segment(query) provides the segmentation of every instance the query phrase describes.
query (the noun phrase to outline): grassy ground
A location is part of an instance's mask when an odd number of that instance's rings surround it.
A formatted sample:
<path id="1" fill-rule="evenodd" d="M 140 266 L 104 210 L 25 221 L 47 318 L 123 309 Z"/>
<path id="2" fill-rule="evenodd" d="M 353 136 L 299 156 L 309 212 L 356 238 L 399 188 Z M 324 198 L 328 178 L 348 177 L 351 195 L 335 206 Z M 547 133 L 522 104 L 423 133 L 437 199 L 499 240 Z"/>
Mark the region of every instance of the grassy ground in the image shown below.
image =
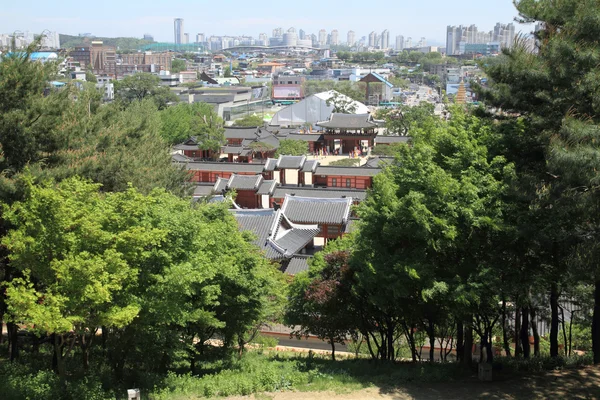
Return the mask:
<path id="1" fill-rule="evenodd" d="M 549 366 L 543 362 L 528 362 L 519 364 L 508 362 L 496 365 L 493 382 L 479 382 L 475 370 L 461 368 L 452 364 L 379 363 L 364 359 L 350 359 L 333 362 L 325 358 L 294 354 L 268 353 L 262 355 L 254 353 L 249 355 L 232 369 L 207 377 L 181 381 L 182 377 L 175 378 L 171 385 L 159 392 L 155 392 L 150 398 L 179 400 L 205 397 L 225 397 L 229 399 L 270 399 L 281 400 L 336 399 L 344 400 L 363 399 L 519 399 L 546 398 L 565 399 L 578 398 L 585 399 L 600 398 L 600 369 L 592 367 L 579 367 L 575 365 L 556 366 L 556 370 L 540 371 Z M 274 390 L 264 389 L 272 386 Z"/>
<path id="2" fill-rule="evenodd" d="M 378 399 L 385 400 L 427 400 L 442 399 L 446 400 L 479 399 L 505 400 L 530 399 L 600 399 L 600 368 L 590 367 L 572 370 L 552 371 L 528 375 L 524 377 L 510 376 L 501 376 L 492 382 L 481 382 L 473 378 L 449 382 L 435 382 L 424 384 L 413 382 L 381 387 L 377 386 L 342 394 L 333 391 L 264 393 L 242 397 L 228 397 L 227 400 L 244 400 L 248 399 L 271 400 L 323 400 L 327 399 L 346 400 Z"/>
<path id="3" fill-rule="evenodd" d="M 520 399 L 543 398 L 563 399 L 578 398 L 600 398 L 600 369 L 582 366 L 589 361 L 579 358 L 560 361 L 543 358 L 527 361 L 499 360 L 495 365 L 494 382 L 479 382 L 475 370 L 462 368 L 456 364 L 402 363 L 385 363 L 362 359 L 347 358 L 333 362 L 327 356 L 313 353 L 288 353 L 257 349 L 246 354 L 239 360 L 237 356 L 225 357 L 216 353 L 212 361 L 202 361 L 197 366 L 197 375 L 191 376 L 188 366 L 182 365 L 179 373 L 171 372 L 167 375 L 147 372 L 133 368 L 127 381 L 117 385 L 111 377 L 111 370 L 105 365 L 98 365 L 86 376 L 71 375 L 66 393 L 60 389 L 56 375 L 48 369 L 49 359 L 47 354 L 41 354 L 46 359 L 31 358 L 27 355 L 17 364 L 0 359 L 0 400 L 34 399 L 38 400 L 55 399 L 101 400 L 108 399 L 124 399 L 127 388 L 140 387 L 143 400 L 182 400 L 205 398 L 299 400 L 332 398 L 342 400 L 365 399 Z"/>

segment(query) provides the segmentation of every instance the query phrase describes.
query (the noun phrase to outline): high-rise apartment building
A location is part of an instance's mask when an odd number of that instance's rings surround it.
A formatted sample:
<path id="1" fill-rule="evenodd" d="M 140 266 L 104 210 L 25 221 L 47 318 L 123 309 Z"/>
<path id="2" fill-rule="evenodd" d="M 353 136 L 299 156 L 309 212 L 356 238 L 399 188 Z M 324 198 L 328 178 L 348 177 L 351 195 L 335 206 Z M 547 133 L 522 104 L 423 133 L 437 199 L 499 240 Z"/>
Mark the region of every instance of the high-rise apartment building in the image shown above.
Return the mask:
<path id="1" fill-rule="evenodd" d="M 183 42 L 185 44 L 189 44 L 189 33 L 184 33 L 184 37 Z"/>
<path id="2" fill-rule="evenodd" d="M 335 46 L 339 45 L 339 35 L 338 30 L 333 29 L 330 35 L 330 44 Z"/>
<path id="3" fill-rule="evenodd" d="M 492 34 L 492 41 L 495 42 L 500 43 L 500 46 L 504 48 L 510 48 L 513 46 L 515 35 L 515 28 L 512 23 L 506 24 L 497 23 L 494 28 Z"/>
<path id="4" fill-rule="evenodd" d="M 204 43 L 206 41 L 204 33 L 197 33 L 196 38 L 196 43 Z"/>
<path id="5" fill-rule="evenodd" d="M 274 38 L 281 38 L 283 35 L 283 28 L 280 27 L 278 28 L 273 29 L 272 36 Z"/>
<path id="6" fill-rule="evenodd" d="M 413 47 L 412 41 L 412 37 L 409 37 L 405 40 L 404 49 L 409 49 Z"/>
<path id="7" fill-rule="evenodd" d="M 347 35 L 347 44 L 349 47 L 353 47 L 354 46 L 356 42 L 355 37 L 355 32 L 351 30 L 350 30 Z"/>
<path id="8" fill-rule="evenodd" d="M 404 48 L 404 37 L 403 35 L 399 35 L 397 36 L 396 37 L 396 41 L 395 50 L 398 51 L 402 51 Z"/>
<path id="9" fill-rule="evenodd" d="M 375 47 L 376 45 L 377 34 L 373 31 L 369 34 L 368 48 L 369 47 Z"/>
<path id="10" fill-rule="evenodd" d="M 153 35 L 148 33 L 144 33 L 143 38 L 143 40 L 152 41 L 154 41 Z"/>
<path id="11" fill-rule="evenodd" d="M 306 34 L 304 30 L 302 29 L 301 28 L 298 32 L 298 38 L 301 40 L 305 40 L 306 38 Z"/>
<path id="12" fill-rule="evenodd" d="M 386 28 L 382 33 L 381 35 L 381 39 L 380 48 L 385 50 L 389 48 L 389 32 Z"/>
<path id="13" fill-rule="evenodd" d="M 420 40 L 417 45 L 418 48 L 426 47 L 427 46 L 427 42 L 425 37 L 421 37 Z"/>
<path id="14" fill-rule="evenodd" d="M 259 36 L 259 45 L 264 46 L 268 46 L 269 42 L 268 37 L 266 33 L 260 33 Z"/>
<path id="15" fill-rule="evenodd" d="M 178 18 L 174 19 L 174 40 L 175 44 L 183 44 L 184 40 L 184 20 L 181 18 Z"/>
<path id="16" fill-rule="evenodd" d="M 325 46 L 327 43 L 327 33 L 325 29 L 321 29 L 319 32 L 318 40 L 320 46 Z"/>

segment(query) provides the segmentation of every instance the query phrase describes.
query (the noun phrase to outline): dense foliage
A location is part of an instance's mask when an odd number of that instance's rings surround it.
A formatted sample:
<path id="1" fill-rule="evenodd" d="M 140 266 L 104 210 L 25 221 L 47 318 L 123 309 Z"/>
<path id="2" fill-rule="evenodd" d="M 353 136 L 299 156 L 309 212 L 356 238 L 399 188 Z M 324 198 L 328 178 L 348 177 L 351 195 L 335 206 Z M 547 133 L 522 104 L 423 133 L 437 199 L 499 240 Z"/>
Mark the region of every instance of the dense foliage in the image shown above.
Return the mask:
<path id="1" fill-rule="evenodd" d="M 280 142 L 274 157 L 278 157 L 281 155 L 299 156 L 308 154 L 309 150 L 308 142 L 290 139 L 281 139 Z"/>

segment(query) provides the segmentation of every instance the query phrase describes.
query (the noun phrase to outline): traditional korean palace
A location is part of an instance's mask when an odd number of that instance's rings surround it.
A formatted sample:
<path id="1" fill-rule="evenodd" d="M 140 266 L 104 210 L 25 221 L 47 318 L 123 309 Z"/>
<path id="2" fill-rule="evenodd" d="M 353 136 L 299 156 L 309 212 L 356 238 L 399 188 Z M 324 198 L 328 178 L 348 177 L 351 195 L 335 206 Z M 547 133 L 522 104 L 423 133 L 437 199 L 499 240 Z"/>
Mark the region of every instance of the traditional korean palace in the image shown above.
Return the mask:
<path id="1" fill-rule="evenodd" d="M 212 201 L 230 201 L 232 205 L 232 213 L 238 222 L 241 230 L 253 231 L 257 238 L 255 242 L 265 253 L 266 257 L 278 263 L 284 272 L 294 274 L 307 269 L 310 257 L 330 240 L 338 238 L 350 231 L 355 221 L 352 215 L 352 206 L 364 200 L 373 184 L 373 179 L 391 159 L 372 157 L 363 167 L 345 167 L 321 165 L 318 159 L 311 159 L 307 156 L 273 156 L 282 139 L 305 140 L 311 153 L 323 152 L 344 154 L 378 145 L 387 145 L 395 143 L 409 143 L 410 137 L 377 135 L 378 122 L 369 114 L 332 114 L 329 120 L 316 124 L 323 130 L 312 133 L 302 133 L 292 129 L 254 128 L 226 128 L 225 133 L 226 142 L 219 155 L 200 149 L 196 137 L 174 147 L 173 162 L 189 171 L 192 182 L 197 184 L 193 195 L 195 199 L 208 198 Z"/>
<path id="2" fill-rule="evenodd" d="M 340 154 L 347 154 L 353 151 L 359 150 L 364 151 L 375 146 L 375 140 L 377 133 L 378 123 L 374 121 L 371 114 L 345 114 L 333 113 L 328 121 L 320 122 L 316 125 L 325 129 L 323 136 L 324 144 L 329 152 L 336 152 Z"/>

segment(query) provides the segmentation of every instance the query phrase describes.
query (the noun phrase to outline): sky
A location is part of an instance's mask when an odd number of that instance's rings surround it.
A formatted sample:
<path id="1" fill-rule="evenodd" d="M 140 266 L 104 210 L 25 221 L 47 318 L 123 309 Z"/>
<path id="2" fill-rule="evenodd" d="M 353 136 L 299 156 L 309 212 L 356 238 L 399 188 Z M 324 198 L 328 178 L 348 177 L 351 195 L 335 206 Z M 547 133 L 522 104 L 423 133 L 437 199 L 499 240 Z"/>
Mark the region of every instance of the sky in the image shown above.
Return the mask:
<path id="1" fill-rule="evenodd" d="M 281 27 L 286 31 L 290 27 L 317 34 L 320 29 L 339 31 L 340 41 L 345 41 L 348 30 L 356 31 L 357 40 L 373 31 L 380 33 L 385 29 L 389 30 L 392 44 L 397 35 L 413 38 L 413 43 L 425 36 L 431 45 L 445 44 L 446 25 L 477 25 L 480 30 L 490 31 L 497 22 L 506 23 L 512 22 L 517 15 L 512 0 L 398 0 L 373 2 L 349 0 L 255 1 L 239 0 L 206 1 L 200 0 L 153 1 L 149 0 L 105 0 L 100 2 L 76 0 L 50 1 L 46 0 L 8 1 L 0 9 L 0 33 L 11 33 L 17 30 L 37 33 L 47 30 L 74 35 L 89 32 L 96 36 L 109 37 L 123 36 L 141 38 L 145 32 L 153 35 L 156 41 L 173 42 L 173 18 L 184 18 L 184 32 L 190 33 L 190 41 L 194 40 L 196 34 L 241 36 L 248 35 L 256 37 L 263 32 L 270 36 L 274 28 Z M 516 27 L 526 33 L 531 30 L 527 27 Z"/>

